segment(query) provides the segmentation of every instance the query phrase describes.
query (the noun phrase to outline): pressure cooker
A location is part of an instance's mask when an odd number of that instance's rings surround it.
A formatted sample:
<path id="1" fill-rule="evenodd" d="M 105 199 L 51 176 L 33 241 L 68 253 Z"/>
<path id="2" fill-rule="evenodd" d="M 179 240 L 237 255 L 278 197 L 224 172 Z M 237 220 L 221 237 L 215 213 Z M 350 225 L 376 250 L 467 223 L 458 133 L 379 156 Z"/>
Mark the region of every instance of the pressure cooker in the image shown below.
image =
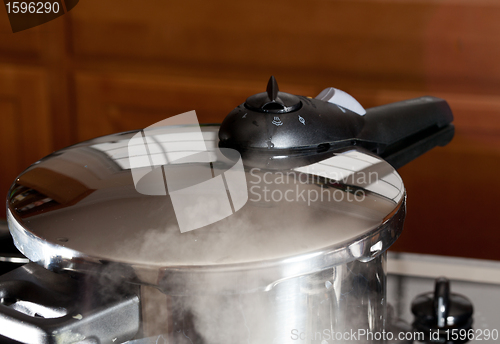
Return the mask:
<path id="1" fill-rule="evenodd" d="M 22 343 L 266 343 L 323 343 L 330 340 L 346 341 L 345 335 L 363 328 L 365 335 L 353 338 L 360 343 L 384 343 L 389 340 L 380 335 L 392 329 L 386 294 L 386 251 L 401 234 L 406 208 L 404 183 L 395 170 L 434 147 L 447 145 L 454 133 L 452 112 L 445 100 L 430 96 L 364 109 L 350 94 L 328 87 L 315 98 L 280 92 L 275 78 L 271 76 L 266 91 L 249 97 L 226 117 L 221 125 L 198 125 L 193 111 L 137 131 L 124 132 L 93 139 L 62 149 L 34 163 L 18 176 L 7 195 L 8 226 L 16 246 L 31 262 L 0 277 L 0 335 Z"/>

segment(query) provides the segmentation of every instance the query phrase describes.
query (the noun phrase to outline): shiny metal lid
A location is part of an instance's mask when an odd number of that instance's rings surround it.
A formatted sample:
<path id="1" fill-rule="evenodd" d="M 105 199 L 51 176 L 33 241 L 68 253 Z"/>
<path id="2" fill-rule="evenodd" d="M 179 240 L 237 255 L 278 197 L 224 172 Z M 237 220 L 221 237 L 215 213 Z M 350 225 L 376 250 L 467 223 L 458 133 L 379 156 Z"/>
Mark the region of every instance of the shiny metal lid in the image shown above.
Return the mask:
<path id="1" fill-rule="evenodd" d="M 139 131 L 111 135 L 84 142 L 54 153 L 32 165 L 17 178 L 10 191 L 7 200 L 9 228 L 19 250 L 31 260 L 55 271 L 67 270 L 83 272 L 111 265 L 120 266 L 135 281 L 157 285 L 170 273 L 225 273 L 236 278 L 240 271 L 251 277 L 251 271 L 267 271 L 269 278 L 265 283 L 318 270 L 357 259 L 369 260 L 386 250 L 399 237 L 404 217 L 405 190 L 401 178 L 391 166 L 376 156 L 353 149 L 334 154 L 320 162 L 285 171 L 268 171 L 241 165 L 240 157 L 218 151 L 217 126 L 204 126 L 201 131 L 207 152 L 192 159 L 201 149 L 200 142 L 193 139 L 196 132 L 191 126 L 178 126 L 147 138 Z M 165 146 L 170 147 L 167 155 Z"/>

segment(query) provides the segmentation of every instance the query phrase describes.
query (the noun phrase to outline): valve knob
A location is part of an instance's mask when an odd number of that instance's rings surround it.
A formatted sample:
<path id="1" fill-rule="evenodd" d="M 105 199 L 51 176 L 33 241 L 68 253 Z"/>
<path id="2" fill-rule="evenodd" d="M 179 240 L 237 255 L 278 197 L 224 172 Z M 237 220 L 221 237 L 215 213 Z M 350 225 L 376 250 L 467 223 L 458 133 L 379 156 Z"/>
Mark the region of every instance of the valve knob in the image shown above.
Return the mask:
<path id="1" fill-rule="evenodd" d="M 279 91 L 277 82 L 273 75 L 271 76 L 267 85 L 266 92 L 260 93 L 249 97 L 244 104 L 246 108 L 258 112 L 279 114 L 293 112 L 301 108 L 302 104 L 300 100 L 297 96 Z"/>
<path id="2" fill-rule="evenodd" d="M 429 338 L 430 342 L 449 343 L 462 343 L 464 342 L 447 342 L 447 329 L 449 334 L 451 329 L 463 329 L 468 330 L 472 328 L 473 316 L 473 307 L 471 301 L 463 295 L 452 293 L 450 291 L 450 283 L 448 279 L 441 277 L 435 280 L 435 288 L 434 292 L 425 293 L 417 296 L 412 303 L 411 310 L 415 317 L 413 325 L 414 329 L 428 335 L 432 332 L 439 332 L 439 339 L 435 338 Z"/>

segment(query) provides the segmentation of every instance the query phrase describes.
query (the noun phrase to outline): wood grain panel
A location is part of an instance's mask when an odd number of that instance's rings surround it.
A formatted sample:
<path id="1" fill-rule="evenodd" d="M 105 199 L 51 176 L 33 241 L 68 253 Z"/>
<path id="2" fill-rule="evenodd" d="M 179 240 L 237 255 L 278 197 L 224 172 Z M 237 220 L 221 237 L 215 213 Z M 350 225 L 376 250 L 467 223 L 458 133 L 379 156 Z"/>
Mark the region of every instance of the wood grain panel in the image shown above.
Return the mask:
<path id="1" fill-rule="evenodd" d="M 77 55 L 94 55 L 103 57 L 154 59 L 199 63 L 216 63 L 220 65 L 267 66 L 281 66 L 340 71 L 360 74 L 370 72 L 378 74 L 390 72 L 416 75 L 421 68 L 413 70 L 407 66 L 420 66 L 420 54 L 422 42 L 414 42 L 432 14 L 432 6 L 413 3 L 402 5 L 395 2 L 353 1 L 279 1 L 275 2 L 257 1 L 250 8 L 248 3 L 220 0 L 213 2 L 191 0 L 182 4 L 160 1 L 151 1 L 148 6 L 138 3 L 121 6 L 122 2 L 116 1 L 87 1 L 76 13 L 71 13 L 74 24 L 74 50 Z M 98 31 L 101 37 L 96 41 Z"/>
<path id="2" fill-rule="evenodd" d="M 73 131 L 69 105 L 71 97 L 69 93 L 70 86 L 68 74 L 72 62 L 68 54 L 68 19 L 63 16 L 42 25 L 13 34 L 6 14 L 0 16 L 0 64 L 15 65 L 20 71 L 25 68 L 29 70 L 35 67 L 46 72 L 47 82 L 43 87 L 49 93 L 49 105 L 55 134 L 54 141 L 56 147 L 61 148 L 74 143 L 75 136 Z M 5 7 L 0 5 L 0 12 L 5 11 Z"/>
<path id="3" fill-rule="evenodd" d="M 165 64 L 209 69 L 216 68 L 223 74 L 236 66 L 246 69 L 249 75 L 265 70 L 285 70 L 311 74 L 317 77 L 347 77 L 355 79 L 397 80 L 407 82 L 409 78 L 426 89 L 452 88 L 457 91 L 496 93 L 500 88 L 500 65 L 498 57 L 500 50 L 500 7 L 496 2 L 482 1 L 473 2 L 432 0 L 410 1 L 388 0 L 384 1 L 366 0 L 332 1 L 317 0 L 307 1 L 257 1 L 251 3 L 220 0 L 210 2 L 195 0 L 180 3 L 157 0 L 148 2 L 147 6 L 140 2 L 124 4 L 117 0 L 102 1 L 88 0 L 76 11 L 71 13 L 74 32 L 73 49 L 77 57 L 84 59 L 91 58 L 139 61 L 146 63 Z"/>
<path id="4" fill-rule="evenodd" d="M 452 142 L 447 147 L 435 149 L 399 170 L 406 186 L 408 197 L 408 213 L 403 234 L 394 246 L 394 250 L 413 252 L 500 260 L 498 249 L 500 234 L 498 230 L 498 195 L 500 191 L 500 150 L 498 144 L 494 147 L 468 139 L 458 133 Z"/>
<path id="5" fill-rule="evenodd" d="M 41 36 L 41 31 L 39 27 L 13 34 L 6 12 L 5 6 L 0 5 L 0 58 L 4 59 L 6 55 L 28 57 L 36 57 L 40 52 L 42 47 Z"/>
<path id="6" fill-rule="evenodd" d="M 51 126 L 48 108 L 48 101 L 46 89 L 46 76 L 44 72 L 37 69 L 23 68 L 22 69 L 12 66 L 0 65 L 0 117 L 1 121 L 0 130 L 0 170 L 2 175 L 0 189 L 0 194 L 3 198 L 16 176 L 32 163 L 38 160 L 52 151 Z M 0 217 L 6 216 L 3 206 L 0 211 Z"/>
<path id="7" fill-rule="evenodd" d="M 73 71 L 73 62 L 68 53 L 68 43 L 70 39 L 70 24 L 66 15 L 42 25 L 42 36 L 43 48 L 41 52 L 39 62 L 46 72 L 48 79 L 45 87 L 49 96 L 50 114 L 52 119 L 53 139 L 54 147 L 58 150 L 74 143 L 76 139 L 74 117 L 72 103 L 74 96 L 73 86 L 70 82 L 70 76 Z"/>
<path id="8" fill-rule="evenodd" d="M 437 93 L 432 95 L 447 99 L 454 113 L 456 130 L 456 134 L 450 145 L 436 148 L 400 169 L 408 194 L 408 213 L 403 234 L 393 247 L 394 250 L 412 252 L 492 259 L 500 259 L 498 252 L 498 243 L 500 239 L 497 214 L 498 198 L 500 191 L 500 113 L 500 96 L 491 96 L 449 93 Z M 358 100 L 369 107 L 425 95 L 420 92 L 404 92 L 391 90 L 369 91 L 355 91 Z"/>
<path id="9" fill-rule="evenodd" d="M 21 134 L 17 128 L 20 128 L 19 118 L 16 113 L 16 104 L 8 99 L 0 99 L 0 109 L 2 125 L 0 127 L 0 147 L 2 147 L 0 154 L 0 167 L 2 178 L 1 177 L 0 194 L 2 201 L 7 194 L 8 188 L 15 178 L 22 170 L 22 157 L 16 149 L 11 149 L 11 147 L 17 143 L 21 142 Z M 0 216 L 4 217 L 5 211 L 2 206 L 3 213 Z"/>
<path id="10" fill-rule="evenodd" d="M 75 79 L 77 93 L 78 139 L 83 140 L 102 135 L 128 130 L 144 128 L 156 122 L 172 116 L 192 110 L 196 111 L 200 123 L 220 123 L 233 108 L 244 102 L 248 96 L 265 90 L 267 79 L 260 83 L 247 83 L 243 81 L 144 76 L 138 75 L 107 75 L 79 73 Z M 314 94 L 317 90 L 308 87 L 285 84 L 286 89 L 292 92 L 300 94 Z"/>

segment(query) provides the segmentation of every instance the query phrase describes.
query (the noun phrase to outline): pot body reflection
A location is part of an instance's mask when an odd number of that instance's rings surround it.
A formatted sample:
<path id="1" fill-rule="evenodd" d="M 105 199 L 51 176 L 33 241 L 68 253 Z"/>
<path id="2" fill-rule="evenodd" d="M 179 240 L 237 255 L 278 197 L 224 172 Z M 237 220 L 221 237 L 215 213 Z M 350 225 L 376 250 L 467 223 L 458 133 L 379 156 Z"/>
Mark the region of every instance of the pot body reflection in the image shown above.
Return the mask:
<path id="1" fill-rule="evenodd" d="M 156 335 L 167 342 L 180 343 L 291 343 L 304 344 L 349 343 L 383 343 L 386 324 L 386 253 L 382 252 L 378 256 L 367 262 L 357 260 L 309 274 L 283 280 L 276 283 L 268 290 L 244 291 L 240 293 L 228 293 L 220 294 L 196 292 L 192 295 L 169 295 L 156 291 L 143 289 L 143 298 L 150 301 L 143 303 L 143 326 L 148 337 Z"/>

